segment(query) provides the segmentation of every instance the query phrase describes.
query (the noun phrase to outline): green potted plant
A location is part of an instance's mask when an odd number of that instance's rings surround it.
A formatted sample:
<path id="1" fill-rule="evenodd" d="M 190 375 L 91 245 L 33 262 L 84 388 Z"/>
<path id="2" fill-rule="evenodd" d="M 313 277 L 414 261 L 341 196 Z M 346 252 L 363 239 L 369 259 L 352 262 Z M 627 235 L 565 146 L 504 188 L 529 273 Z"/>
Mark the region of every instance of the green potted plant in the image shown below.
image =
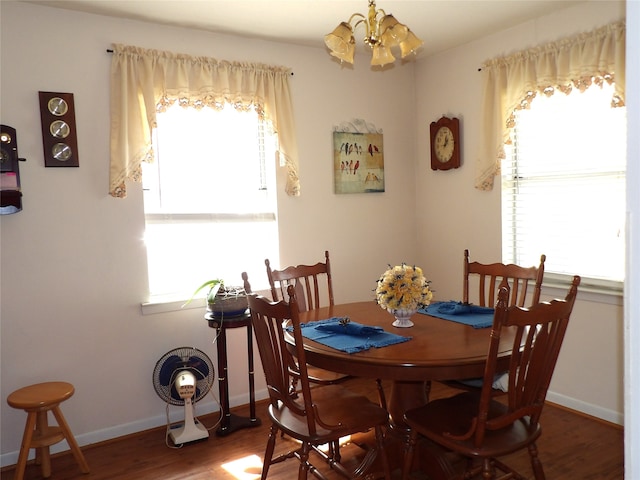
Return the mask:
<path id="1" fill-rule="evenodd" d="M 248 303 L 244 287 L 232 286 L 225 286 L 223 279 L 213 279 L 205 282 L 198 287 L 189 299 L 184 305 L 190 303 L 196 295 L 204 289 L 209 288 L 206 296 L 207 310 L 211 311 L 215 316 L 224 317 L 222 316 L 230 317 L 243 315 L 248 307 Z"/>

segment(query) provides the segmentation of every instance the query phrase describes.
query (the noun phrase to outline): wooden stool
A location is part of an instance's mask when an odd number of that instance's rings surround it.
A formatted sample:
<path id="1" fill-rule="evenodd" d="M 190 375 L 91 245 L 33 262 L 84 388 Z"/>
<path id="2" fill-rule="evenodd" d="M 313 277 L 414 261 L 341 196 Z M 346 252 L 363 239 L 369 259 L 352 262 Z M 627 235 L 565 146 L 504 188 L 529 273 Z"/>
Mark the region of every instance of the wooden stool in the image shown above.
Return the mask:
<path id="1" fill-rule="evenodd" d="M 51 468 L 49 447 L 65 439 L 69 445 L 71 450 L 83 473 L 89 473 L 89 467 L 60 409 L 59 404 L 74 395 L 74 388 L 72 384 L 65 382 L 46 382 L 29 386 L 16 390 L 8 396 L 7 401 L 10 406 L 19 409 L 25 410 L 28 414 L 15 474 L 15 480 L 22 480 L 25 472 L 26 464 L 30 447 L 36 449 L 36 465 L 41 464 L 42 474 L 45 479 L 51 476 Z M 48 426 L 48 411 L 52 412 L 59 426 Z"/>

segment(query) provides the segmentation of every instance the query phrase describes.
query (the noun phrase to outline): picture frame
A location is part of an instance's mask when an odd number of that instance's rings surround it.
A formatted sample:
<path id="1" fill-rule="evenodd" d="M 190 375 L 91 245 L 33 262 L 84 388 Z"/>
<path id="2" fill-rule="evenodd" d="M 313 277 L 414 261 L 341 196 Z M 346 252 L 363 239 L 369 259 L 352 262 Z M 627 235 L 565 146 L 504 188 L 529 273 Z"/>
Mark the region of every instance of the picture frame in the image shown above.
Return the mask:
<path id="1" fill-rule="evenodd" d="M 364 193 L 379 193 L 385 191 L 384 170 L 383 134 L 381 129 L 377 129 L 374 125 L 361 119 L 356 119 L 349 122 L 343 122 L 340 126 L 334 127 L 333 136 L 333 158 L 334 180 L 334 193 L 339 194 Z"/>

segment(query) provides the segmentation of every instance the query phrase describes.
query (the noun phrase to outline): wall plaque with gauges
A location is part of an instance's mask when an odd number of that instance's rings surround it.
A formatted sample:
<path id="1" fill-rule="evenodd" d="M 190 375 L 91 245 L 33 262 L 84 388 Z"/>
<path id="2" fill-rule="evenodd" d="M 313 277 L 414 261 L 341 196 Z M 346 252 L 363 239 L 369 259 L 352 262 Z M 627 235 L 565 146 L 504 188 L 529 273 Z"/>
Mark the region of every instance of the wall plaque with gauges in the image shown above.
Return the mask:
<path id="1" fill-rule="evenodd" d="M 40 92 L 39 95 L 45 167 L 78 167 L 79 163 L 74 105 L 74 98 L 72 93 Z"/>

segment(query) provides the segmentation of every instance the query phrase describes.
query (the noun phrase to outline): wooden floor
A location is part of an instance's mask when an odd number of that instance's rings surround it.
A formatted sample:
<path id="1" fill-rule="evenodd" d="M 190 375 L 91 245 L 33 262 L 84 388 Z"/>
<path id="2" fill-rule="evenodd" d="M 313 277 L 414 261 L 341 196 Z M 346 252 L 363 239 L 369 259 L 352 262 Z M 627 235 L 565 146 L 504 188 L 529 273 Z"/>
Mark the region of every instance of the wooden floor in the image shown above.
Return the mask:
<path id="1" fill-rule="evenodd" d="M 225 437 L 219 437 L 212 431 L 209 440 L 189 444 L 180 449 L 168 448 L 165 443 L 165 429 L 161 428 L 82 448 L 92 473 L 83 476 L 70 452 L 63 452 L 52 457 L 52 480 L 100 480 L 104 479 L 143 480 L 178 480 L 253 480 L 260 477 L 261 462 L 269 428 L 265 402 L 258 402 L 258 415 L 262 420 L 262 426 L 237 431 Z M 623 480 L 623 432 L 621 428 L 548 405 L 542 416 L 543 433 L 538 445 L 547 480 Z M 297 478 L 297 461 L 289 460 L 270 468 L 269 480 L 287 480 Z M 509 456 L 504 461 L 518 468 L 527 479 L 533 479 L 527 453 Z M 365 393 L 376 401 L 375 383 L 371 380 L 356 379 L 349 382 L 349 388 Z M 29 462 L 24 480 L 42 479 L 39 467 Z M 452 393 L 447 388 L 435 382 L 430 396 L 437 398 Z M 313 463 L 332 480 L 342 478 L 318 460 Z M 348 445 L 342 449 L 344 457 L 361 455 L 361 449 L 355 445 Z M 14 479 L 14 467 L 7 467 L 2 470 L 0 478 L 6 480 Z M 214 426 L 218 414 L 202 417 L 201 421 L 209 427 Z M 292 445 L 291 440 L 279 439 L 277 448 L 283 450 Z M 233 411 L 239 415 L 248 415 L 248 407 L 239 407 Z M 395 470 L 394 479 L 400 473 Z M 417 474 L 416 478 L 426 478 Z"/>

